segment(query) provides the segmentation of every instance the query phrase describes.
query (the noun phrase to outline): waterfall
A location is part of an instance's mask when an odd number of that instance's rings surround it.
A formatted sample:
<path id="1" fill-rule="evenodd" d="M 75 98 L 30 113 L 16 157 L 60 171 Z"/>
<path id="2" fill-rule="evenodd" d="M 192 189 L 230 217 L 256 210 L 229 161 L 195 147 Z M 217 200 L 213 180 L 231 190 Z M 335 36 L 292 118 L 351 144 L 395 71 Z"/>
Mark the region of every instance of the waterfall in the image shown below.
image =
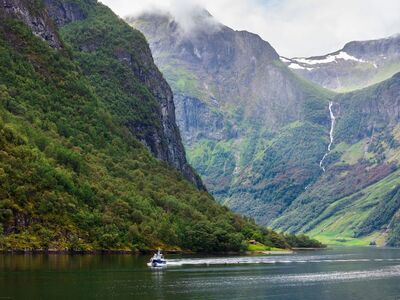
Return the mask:
<path id="1" fill-rule="evenodd" d="M 324 155 L 319 164 L 320 168 L 325 172 L 325 168 L 323 165 L 323 163 L 328 154 L 331 152 L 331 147 L 333 143 L 334 139 L 334 128 L 336 120 L 336 118 L 334 115 L 332 110 L 333 102 L 330 101 L 329 104 L 329 109 L 331 122 L 330 133 L 330 142 L 328 146 L 327 151 Z"/>

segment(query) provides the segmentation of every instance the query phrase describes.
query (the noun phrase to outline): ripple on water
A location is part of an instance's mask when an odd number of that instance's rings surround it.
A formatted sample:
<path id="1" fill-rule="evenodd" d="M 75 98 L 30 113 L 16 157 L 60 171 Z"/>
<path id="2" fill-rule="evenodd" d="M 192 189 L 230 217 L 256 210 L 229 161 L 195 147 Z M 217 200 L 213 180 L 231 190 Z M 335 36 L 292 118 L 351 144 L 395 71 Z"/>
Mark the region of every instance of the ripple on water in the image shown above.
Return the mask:
<path id="1" fill-rule="evenodd" d="M 400 258 L 390 259 L 356 258 L 343 258 L 347 256 L 342 254 L 340 255 L 330 255 L 300 256 L 292 256 L 289 258 L 286 256 L 269 256 L 239 257 L 210 258 L 186 259 L 168 259 L 168 265 L 174 267 L 182 266 L 187 265 L 222 265 L 245 264 L 273 264 L 308 263 L 327 263 L 366 262 L 370 262 L 374 261 L 378 262 L 389 261 L 400 261 Z"/>

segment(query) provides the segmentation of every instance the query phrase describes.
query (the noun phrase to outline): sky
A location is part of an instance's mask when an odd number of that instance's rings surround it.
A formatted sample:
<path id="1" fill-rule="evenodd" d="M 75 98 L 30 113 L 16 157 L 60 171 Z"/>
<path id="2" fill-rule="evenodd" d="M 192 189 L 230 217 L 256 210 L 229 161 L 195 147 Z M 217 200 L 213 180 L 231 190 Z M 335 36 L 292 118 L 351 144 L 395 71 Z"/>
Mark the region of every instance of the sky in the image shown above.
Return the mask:
<path id="1" fill-rule="evenodd" d="M 381 38 L 400 33 L 400 0 L 99 0 L 104 4 L 108 5 L 113 11 L 122 17 L 139 14 L 144 11 L 148 11 L 154 8 L 168 10 L 174 15 L 182 15 L 187 10 L 194 6 L 200 6 L 205 8 L 220 22 L 236 30 L 246 30 L 258 34 L 275 48 L 280 55 L 288 57 L 323 55 L 340 49 L 349 41 Z"/>

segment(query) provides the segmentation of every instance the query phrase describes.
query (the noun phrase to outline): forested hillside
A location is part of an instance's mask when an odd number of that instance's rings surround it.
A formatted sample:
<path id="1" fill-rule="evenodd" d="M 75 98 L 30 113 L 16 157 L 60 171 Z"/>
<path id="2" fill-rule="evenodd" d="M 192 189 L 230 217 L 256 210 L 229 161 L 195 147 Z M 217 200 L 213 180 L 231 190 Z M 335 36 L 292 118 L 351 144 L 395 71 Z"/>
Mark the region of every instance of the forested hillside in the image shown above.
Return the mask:
<path id="1" fill-rule="evenodd" d="M 334 131 L 334 143 L 332 147 L 332 152 L 328 157 L 326 173 L 312 186 L 299 197 L 282 217 L 275 221 L 275 226 L 295 232 L 308 232 L 326 239 L 359 243 L 357 239 L 364 243 L 374 242 L 381 244 L 386 242 L 390 245 L 400 245 L 399 222 L 400 197 L 399 192 L 400 180 L 398 166 L 400 151 L 399 121 L 400 117 L 400 73 L 382 83 L 357 92 L 339 95 L 333 99 L 337 121 Z"/>
<path id="2" fill-rule="evenodd" d="M 142 250 L 160 247 L 201 251 L 237 251 L 245 248 L 247 239 L 254 238 L 270 246 L 286 247 L 318 244 L 303 237 L 284 236 L 257 226 L 251 221 L 238 216 L 216 203 L 208 193 L 200 190 L 186 179 L 191 180 L 201 188 L 201 183 L 184 159 L 184 153 L 174 121 L 172 95 L 152 61 L 150 52 L 143 36 L 126 25 L 107 8 L 95 1 L 7 1 L 0 8 L 0 243 L 0 249 L 41 250 Z M 60 34 L 57 27 L 65 25 Z M 129 67 L 123 62 L 130 59 Z"/>

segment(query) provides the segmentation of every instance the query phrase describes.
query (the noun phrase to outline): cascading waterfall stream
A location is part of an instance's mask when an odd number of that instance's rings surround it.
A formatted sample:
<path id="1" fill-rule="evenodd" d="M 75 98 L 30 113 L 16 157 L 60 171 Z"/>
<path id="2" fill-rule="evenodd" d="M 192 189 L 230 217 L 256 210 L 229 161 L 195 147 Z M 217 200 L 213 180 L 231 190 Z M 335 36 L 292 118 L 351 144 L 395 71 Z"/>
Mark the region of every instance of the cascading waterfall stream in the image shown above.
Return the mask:
<path id="1" fill-rule="evenodd" d="M 331 121 L 330 136 L 330 142 L 328 146 L 327 151 L 324 155 L 319 164 L 320 168 L 325 172 L 325 168 L 323 165 L 323 163 L 328 154 L 331 152 L 331 147 L 333 143 L 334 139 L 334 134 L 333 136 L 335 123 L 336 122 L 336 118 L 334 115 L 332 110 L 333 102 L 330 101 L 329 104 L 330 117 Z"/>

